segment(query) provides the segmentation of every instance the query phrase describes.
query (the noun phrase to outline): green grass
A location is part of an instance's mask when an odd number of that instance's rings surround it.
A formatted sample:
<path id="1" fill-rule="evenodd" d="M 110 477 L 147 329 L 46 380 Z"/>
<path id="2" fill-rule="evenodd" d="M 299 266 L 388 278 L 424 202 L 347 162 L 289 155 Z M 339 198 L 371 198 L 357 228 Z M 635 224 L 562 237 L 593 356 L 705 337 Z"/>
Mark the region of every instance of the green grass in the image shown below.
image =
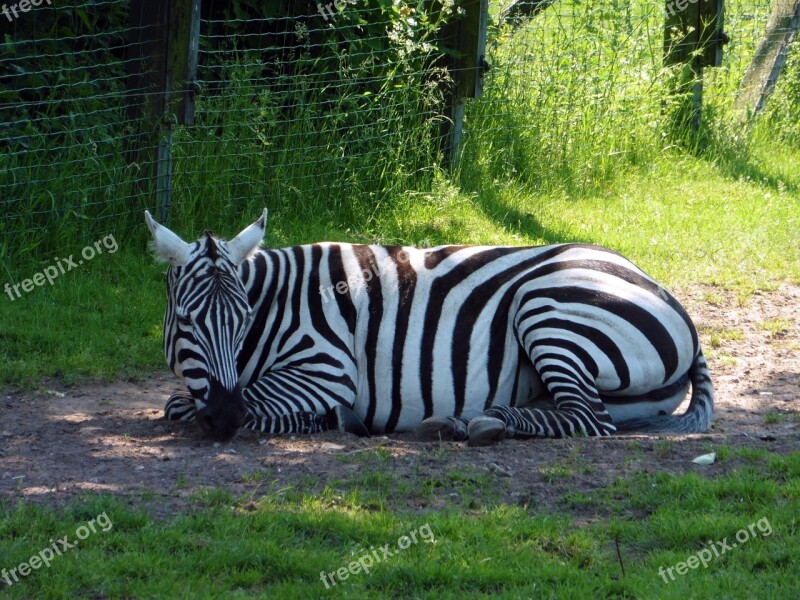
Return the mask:
<path id="1" fill-rule="evenodd" d="M 759 328 L 764 331 L 767 332 L 770 337 L 777 336 L 783 333 L 791 327 L 792 323 L 788 320 L 775 318 L 777 319 L 772 319 L 759 323 Z"/>
<path id="2" fill-rule="evenodd" d="M 13 568 L 64 536 L 74 543 L 78 528 L 96 517 L 96 532 L 3 592 L 5 597 L 225 597 L 356 598 L 393 597 L 541 597 L 545 598 L 590 597 L 732 597 L 793 598 L 800 589 L 795 579 L 782 576 L 797 570 L 800 560 L 794 550 L 800 542 L 797 514 L 800 497 L 800 452 L 782 457 L 774 456 L 757 467 L 742 467 L 711 480 L 693 473 L 683 475 L 636 473 L 604 489 L 595 490 L 583 507 L 612 512 L 612 516 L 575 528 L 568 515 L 539 514 L 524 507 L 492 503 L 491 497 L 471 510 L 415 511 L 376 510 L 373 500 L 363 504 L 356 495 L 327 489 L 317 497 L 280 489 L 258 498 L 235 498 L 223 490 L 211 489 L 194 497 L 192 511 L 160 518 L 108 496 L 85 497 L 59 512 L 35 504 L 0 504 L 0 555 L 5 569 Z M 394 554 L 373 563 L 370 574 L 354 573 L 326 589 L 319 573 L 332 573 L 387 544 Z M 731 548 L 684 575 L 659 575 L 659 567 L 669 568 L 714 545 L 719 550 L 724 539 Z M 392 505 L 394 490 L 375 490 L 381 505 Z M 363 484 L 356 478 L 344 485 L 358 489 Z M 417 532 L 417 543 L 399 538 Z M 634 513 L 648 518 L 629 519 Z"/>

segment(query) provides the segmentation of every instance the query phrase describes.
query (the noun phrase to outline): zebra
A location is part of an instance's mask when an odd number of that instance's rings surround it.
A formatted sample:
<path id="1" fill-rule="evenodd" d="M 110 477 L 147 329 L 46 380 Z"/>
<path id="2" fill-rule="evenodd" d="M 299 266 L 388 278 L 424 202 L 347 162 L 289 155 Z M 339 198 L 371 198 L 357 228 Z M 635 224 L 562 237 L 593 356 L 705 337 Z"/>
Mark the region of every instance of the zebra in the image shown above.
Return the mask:
<path id="1" fill-rule="evenodd" d="M 323 242 L 277 249 L 261 248 L 268 216 L 266 208 L 260 218 L 228 242 L 208 232 L 189 244 L 144 212 L 156 256 L 167 263 L 167 304 L 164 322 L 164 350 L 167 363 L 189 390 L 170 397 L 165 406 L 166 419 L 195 421 L 204 435 L 217 440 L 230 440 L 240 428 L 272 433 L 315 433 L 332 429 L 363 435 L 414 431 L 420 440 L 455 440 L 478 446 L 509 438 L 605 436 L 621 431 L 691 433 L 708 431 L 713 416 L 714 390 L 696 329 L 686 311 L 669 292 L 620 254 L 602 247 L 571 243 L 535 247 L 450 245 L 427 248 Z M 672 415 L 692 388 L 688 408 L 683 415 Z"/>

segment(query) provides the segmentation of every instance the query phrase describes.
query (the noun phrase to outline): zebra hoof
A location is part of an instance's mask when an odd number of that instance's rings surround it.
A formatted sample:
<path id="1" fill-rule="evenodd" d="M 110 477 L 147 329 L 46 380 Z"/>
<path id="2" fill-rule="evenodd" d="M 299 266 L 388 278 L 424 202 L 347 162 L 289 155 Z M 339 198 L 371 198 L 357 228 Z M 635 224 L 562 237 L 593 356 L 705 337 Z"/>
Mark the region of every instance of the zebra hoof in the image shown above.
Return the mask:
<path id="1" fill-rule="evenodd" d="M 415 434 L 418 441 L 426 442 L 443 441 L 461 441 L 467 439 L 467 428 L 464 421 L 455 417 L 432 417 L 423 420 L 416 430 Z"/>
<path id="2" fill-rule="evenodd" d="M 468 427 L 468 446 L 485 446 L 506 438 L 506 426 L 504 422 L 497 418 L 482 415 L 470 420 Z"/>
<path id="3" fill-rule="evenodd" d="M 360 437 L 369 437 L 370 433 L 354 412 L 350 409 L 342 405 L 338 405 L 326 414 L 327 420 L 328 430 L 338 431 L 353 434 Z"/>

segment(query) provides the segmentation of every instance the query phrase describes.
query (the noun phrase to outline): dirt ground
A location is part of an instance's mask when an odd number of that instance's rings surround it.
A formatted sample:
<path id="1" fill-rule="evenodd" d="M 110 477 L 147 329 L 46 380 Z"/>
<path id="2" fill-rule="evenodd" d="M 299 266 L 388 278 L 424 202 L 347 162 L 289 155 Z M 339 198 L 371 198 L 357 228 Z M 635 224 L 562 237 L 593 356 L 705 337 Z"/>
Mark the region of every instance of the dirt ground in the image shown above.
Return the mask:
<path id="1" fill-rule="evenodd" d="M 679 296 L 701 332 L 717 394 L 716 416 L 711 433 L 687 436 L 617 436 L 601 439 L 507 441 L 487 448 L 469 448 L 463 443 L 418 443 L 408 434 L 361 439 L 347 434 L 330 433 L 306 437 L 271 437 L 243 431 L 231 443 L 219 444 L 202 440 L 192 425 L 168 422 L 161 417 L 165 399 L 180 388 L 172 373 L 157 373 L 147 380 L 68 386 L 49 380 L 34 394 L 5 389 L 0 395 L 0 499 L 26 499 L 60 506 L 83 494 L 109 492 L 133 504 L 151 506 L 157 515 L 168 515 L 186 506 L 199 490 L 221 486 L 237 496 L 249 494 L 255 500 L 268 491 L 287 488 L 315 494 L 327 486 L 345 492 L 349 484 L 364 485 L 364 475 L 378 463 L 363 457 L 381 458 L 380 469 L 401 481 L 438 481 L 435 494 L 399 494 L 391 501 L 399 508 L 412 510 L 465 505 L 463 496 L 479 494 L 488 481 L 487 498 L 556 511 L 566 492 L 590 493 L 613 483 L 620 475 L 640 471 L 700 472 L 712 478 L 742 464 L 736 452 L 708 467 L 692 464 L 692 458 L 716 448 L 745 446 L 783 453 L 800 450 L 800 286 L 786 284 L 774 291 L 755 294 L 741 305 L 734 294 L 708 286 Z"/>

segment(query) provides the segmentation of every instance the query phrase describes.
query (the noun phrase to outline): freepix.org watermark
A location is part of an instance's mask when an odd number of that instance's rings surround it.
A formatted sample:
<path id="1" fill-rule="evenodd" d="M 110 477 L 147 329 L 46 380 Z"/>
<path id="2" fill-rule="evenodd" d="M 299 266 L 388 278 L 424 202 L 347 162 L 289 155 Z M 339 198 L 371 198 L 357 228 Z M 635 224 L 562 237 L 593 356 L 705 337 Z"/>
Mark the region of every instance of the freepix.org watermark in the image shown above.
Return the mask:
<path id="1" fill-rule="evenodd" d="M 406 250 L 401 250 L 396 255 L 395 259 L 390 258 L 386 258 L 379 264 L 373 261 L 369 261 L 369 266 L 364 268 L 360 271 L 351 274 L 346 280 L 342 280 L 328 286 L 320 285 L 319 292 L 322 297 L 324 303 L 334 299 L 334 293 L 341 294 L 346 294 L 352 289 L 356 290 L 366 286 L 373 278 L 380 279 L 385 272 L 395 264 L 394 260 L 402 264 L 406 264 L 410 262 L 411 258 Z M 421 241 L 414 247 L 419 248 L 432 248 L 431 243 L 426 239 Z"/>
<path id="2" fill-rule="evenodd" d="M 31 7 L 37 7 L 42 5 L 46 1 L 47 5 L 52 5 L 51 0 L 20 0 L 19 2 L 11 5 L 3 4 L 1 8 L 2 14 L 6 16 L 9 22 L 13 22 L 13 20 L 19 17 L 18 11 L 24 13 L 30 12 Z"/>
<path id="3" fill-rule="evenodd" d="M 327 22 L 329 19 L 329 14 L 332 18 L 336 12 L 340 12 L 345 8 L 347 4 L 353 5 L 357 4 L 357 0 L 334 0 L 323 6 L 322 2 L 317 2 L 318 11 Z"/>
<path id="4" fill-rule="evenodd" d="M 54 258 L 55 264 L 46 266 L 42 271 L 37 273 L 30 278 L 15 284 L 5 283 L 4 290 L 12 301 L 21 297 L 20 288 L 26 293 L 32 291 L 35 286 L 43 286 L 47 281 L 51 286 L 57 277 L 82 265 L 96 256 L 103 253 L 104 249 L 111 255 L 119 249 L 113 234 L 108 234 L 103 238 L 84 248 L 81 252 L 82 259 L 74 260 L 72 255 L 65 259 Z"/>
<path id="5" fill-rule="evenodd" d="M 704 3 L 708 2 L 710 0 L 673 0 L 666 5 L 665 15 L 670 16 L 675 16 L 676 13 L 685 11 L 690 4 L 695 4 L 701 1 Z"/>
<path id="6" fill-rule="evenodd" d="M 700 550 L 695 554 L 671 567 L 665 569 L 662 565 L 658 571 L 666 584 L 676 580 L 673 571 L 680 575 L 685 575 L 689 569 L 696 569 L 701 563 L 704 568 L 714 559 L 744 543 L 756 536 L 756 528 L 764 538 L 772 534 L 772 529 L 769 520 L 765 517 L 736 532 L 735 536 L 736 542 L 729 544 L 726 537 L 720 542 L 707 541 L 708 547 Z"/>
<path id="7" fill-rule="evenodd" d="M 85 540 L 90 534 L 98 532 L 98 528 L 104 532 L 109 531 L 113 526 L 112 522 L 104 511 L 83 525 L 77 527 L 75 533 L 76 540 L 70 543 L 68 535 L 56 540 L 50 539 L 50 545 L 29 558 L 27 562 L 20 563 L 17 567 L 0 570 L 0 581 L 4 581 L 7 586 L 11 586 L 19 581 L 21 577 L 25 577 L 44 565 L 48 567 L 55 557 L 63 555 L 66 551 L 76 547 L 80 541 Z"/>
<path id="8" fill-rule="evenodd" d="M 338 583 L 337 578 L 341 581 L 348 579 L 350 575 L 355 575 L 361 573 L 369 574 L 370 570 L 377 564 L 395 555 L 401 551 L 408 549 L 413 544 L 418 544 L 421 539 L 426 543 L 436 543 L 430 525 L 427 523 L 397 539 L 396 549 L 391 549 L 389 543 L 377 549 L 371 545 L 370 551 L 363 554 L 356 560 L 350 562 L 347 566 L 343 566 L 330 573 L 320 572 L 320 578 L 327 590 Z"/>

